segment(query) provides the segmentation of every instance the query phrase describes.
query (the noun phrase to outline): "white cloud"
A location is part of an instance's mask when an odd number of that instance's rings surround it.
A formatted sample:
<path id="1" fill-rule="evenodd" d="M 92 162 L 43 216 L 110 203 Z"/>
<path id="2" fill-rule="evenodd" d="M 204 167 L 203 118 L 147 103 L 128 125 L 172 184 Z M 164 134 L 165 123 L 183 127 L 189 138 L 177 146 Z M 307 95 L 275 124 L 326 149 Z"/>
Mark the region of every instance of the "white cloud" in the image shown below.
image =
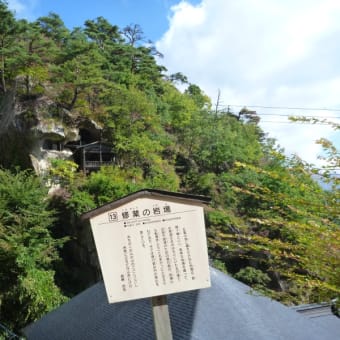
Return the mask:
<path id="1" fill-rule="evenodd" d="M 170 73 L 181 72 L 188 76 L 190 81 L 197 84 L 215 101 L 219 88 L 223 104 L 229 104 L 332 108 L 340 107 L 339 87 L 340 89 L 340 49 L 337 45 L 340 28 L 340 0 L 237 0 L 203 0 L 200 4 L 195 6 L 183 0 L 173 7 L 169 20 L 169 29 L 157 43 L 157 47 L 165 56 L 162 62 L 168 69 Z M 326 137 L 332 134 L 332 130 L 324 126 L 305 126 L 284 124 L 262 123 L 265 130 L 278 139 L 280 144 L 286 149 L 287 153 L 298 153 L 304 160 L 315 161 L 320 148 L 313 142 L 322 136 Z M 299 114 L 339 116 L 340 112 L 313 111 L 301 112 L 284 111 L 285 114 Z M 286 118 L 273 116 L 262 120 L 281 121 Z M 272 109 L 270 113 L 281 114 L 284 112 Z"/>
<path id="2" fill-rule="evenodd" d="M 8 6 L 10 10 L 15 11 L 17 13 L 19 13 L 25 10 L 25 6 L 21 1 L 17 0 L 9 0 L 8 2 Z"/>
<path id="3" fill-rule="evenodd" d="M 39 0 L 8 0 L 8 8 L 13 11 L 14 11 L 17 17 L 20 18 L 24 18 L 28 20 L 31 20 L 35 18 L 34 12 L 39 3 Z"/>

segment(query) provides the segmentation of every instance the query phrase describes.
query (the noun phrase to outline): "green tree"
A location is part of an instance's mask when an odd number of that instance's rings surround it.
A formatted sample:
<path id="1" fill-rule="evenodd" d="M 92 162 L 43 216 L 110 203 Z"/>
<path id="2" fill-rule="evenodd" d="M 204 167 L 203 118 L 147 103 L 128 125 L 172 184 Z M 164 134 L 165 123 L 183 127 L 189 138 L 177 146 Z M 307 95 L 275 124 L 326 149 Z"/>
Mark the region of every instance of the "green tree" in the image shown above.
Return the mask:
<path id="1" fill-rule="evenodd" d="M 262 156 L 262 148 L 259 139 L 257 126 L 248 124 L 244 124 L 238 121 L 232 116 L 222 113 L 218 116 L 210 114 L 204 114 L 194 123 L 199 125 L 192 131 L 190 124 L 186 130 L 183 145 L 191 145 L 191 156 L 200 169 L 204 169 L 203 172 L 212 172 L 216 174 L 220 174 L 232 168 L 236 161 L 246 162 L 252 164 L 256 164 Z M 201 130 L 198 139 L 196 135 L 197 130 Z"/>
<path id="2" fill-rule="evenodd" d="M 106 108 L 106 115 L 101 117 L 103 123 L 106 127 L 106 136 L 112 142 L 116 155 L 116 159 L 120 166 L 130 167 L 149 165 L 155 155 L 159 155 L 163 149 L 162 142 L 163 131 L 162 130 L 156 106 L 143 91 L 135 88 L 127 88 L 123 86 L 114 86 L 110 85 L 102 94 L 104 104 Z"/>
<path id="3" fill-rule="evenodd" d="M 40 31 L 47 37 L 49 38 L 61 49 L 66 43 L 70 33 L 66 27 L 64 23 L 58 14 L 52 12 L 47 16 L 41 17 L 37 19 L 37 23 L 40 27 Z"/>
<path id="4" fill-rule="evenodd" d="M 48 209 L 47 193 L 40 180 L 27 171 L 13 173 L 0 169 L 0 307 L 1 321 L 13 328 L 18 329 L 28 323 L 39 318 L 48 311 L 56 307 L 66 300 L 54 282 L 53 263 L 58 260 L 58 253 L 57 248 L 61 246 L 64 240 L 53 240 L 49 229 L 53 222 L 53 212 Z"/>
<path id="5" fill-rule="evenodd" d="M 19 53 L 15 56 L 15 61 L 18 71 L 18 75 L 22 77 L 26 96 L 41 94 L 44 92 L 44 86 L 49 78 L 49 66 L 54 63 L 58 49 L 52 39 L 47 37 L 42 34 L 41 28 L 38 22 L 29 23 L 22 20 L 21 25 L 22 31 L 18 38 L 19 38 L 18 43 L 21 48 Z"/>
<path id="6" fill-rule="evenodd" d="M 122 39 L 120 35 L 118 26 L 110 24 L 104 17 L 99 17 L 95 20 L 85 20 L 85 27 L 84 32 L 88 38 L 92 41 L 98 46 L 100 50 L 104 51 L 114 44 L 122 42 Z"/>
<path id="7" fill-rule="evenodd" d="M 9 60 L 12 57 L 15 50 L 16 35 L 18 32 L 18 25 L 16 21 L 12 12 L 8 8 L 6 1 L 0 0 L 0 18 L 1 16 L 0 25 L 0 89 L 3 93 L 7 91 L 7 82 L 10 78 L 8 66 L 7 64 Z"/>
<path id="8" fill-rule="evenodd" d="M 202 109 L 205 108 L 210 110 L 211 108 L 211 101 L 209 97 L 203 93 L 203 92 L 198 86 L 194 84 L 190 84 L 186 90 L 185 89 L 185 93 L 189 95 L 195 102 L 198 108 Z M 175 75 L 178 77 L 178 74 Z"/>
<path id="9" fill-rule="evenodd" d="M 162 101 L 162 109 L 161 114 L 162 124 L 165 129 L 169 132 L 173 134 L 178 134 L 185 129 L 190 129 L 191 120 L 198 109 L 194 100 L 187 94 L 183 94 L 175 88 L 172 84 L 168 83 L 164 88 L 164 92 L 161 97 Z"/>
<path id="10" fill-rule="evenodd" d="M 224 253 L 225 259 L 235 256 L 267 272 L 272 280 L 271 287 L 277 288 L 271 292 L 274 297 L 288 303 L 304 303 L 320 301 L 334 298 L 340 294 L 339 268 L 340 258 L 340 230 L 335 218 L 338 210 L 338 203 L 330 200 L 329 193 L 324 191 L 312 177 L 313 173 L 312 169 L 298 158 L 288 159 L 273 149 L 272 154 L 272 161 L 268 160 L 266 166 L 261 168 L 242 163 L 237 163 L 231 174 L 224 177 L 224 187 L 228 190 L 230 204 L 233 204 L 233 212 L 239 219 L 234 219 L 233 223 L 224 225 L 221 219 L 216 225 L 211 240 L 213 248 L 228 249 L 228 253 Z"/>
<path id="11" fill-rule="evenodd" d="M 75 29 L 71 34 L 63 51 L 62 62 L 57 65 L 54 70 L 55 82 L 60 85 L 60 93 L 57 100 L 61 106 L 71 110 L 76 108 L 82 110 L 84 114 L 90 114 L 95 108 L 98 102 L 97 97 L 102 88 L 105 83 L 103 76 L 102 66 L 105 60 L 94 43 L 89 43 L 86 36 L 81 30 Z"/>

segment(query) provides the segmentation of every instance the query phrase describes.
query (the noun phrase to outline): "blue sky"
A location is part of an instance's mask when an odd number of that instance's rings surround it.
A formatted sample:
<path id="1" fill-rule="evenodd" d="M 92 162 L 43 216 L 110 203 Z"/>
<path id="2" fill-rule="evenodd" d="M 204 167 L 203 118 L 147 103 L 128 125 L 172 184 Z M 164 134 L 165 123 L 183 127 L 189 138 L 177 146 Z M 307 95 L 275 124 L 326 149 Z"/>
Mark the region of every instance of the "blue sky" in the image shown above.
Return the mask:
<path id="1" fill-rule="evenodd" d="M 54 12 L 60 15 L 67 27 L 71 29 L 78 26 L 83 26 L 84 22 L 89 19 L 94 19 L 101 16 L 105 18 L 112 24 L 118 25 L 121 29 L 130 24 L 139 24 L 142 28 L 147 39 L 154 41 L 158 40 L 168 30 L 168 22 L 167 18 L 170 13 L 170 7 L 179 2 L 176 0 L 100 0 L 96 1 L 84 0 L 9 0 L 10 7 L 16 10 L 17 16 L 33 20 L 41 16 L 45 16 L 50 12 Z M 191 0 L 190 4 L 196 4 L 200 2 L 199 0 Z"/>
<path id="2" fill-rule="evenodd" d="M 330 139 L 340 148 L 339 133 L 324 125 L 310 125 L 292 124 L 288 122 L 287 115 L 303 115 L 324 117 L 340 124 L 340 47 L 339 43 L 340 29 L 340 0 L 160 0 L 99 0 L 95 2 L 87 0 L 9 0 L 10 7 L 16 10 L 17 16 L 33 20 L 50 12 L 58 13 L 68 27 L 82 26 L 85 20 L 102 16 L 110 22 L 122 28 L 132 23 L 141 25 L 146 38 L 155 42 L 157 49 L 164 54 L 164 58 L 158 62 L 167 67 L 169 73 L 181 72 L 187 76 L 190 82 L 199 85 L 215 104 L 220 91 L 219 109 L 229 107 L 236 112 L 243 106 L 256 110 L 261 117 L 261 126 L 271 137 L 276 138 L 287 154 L 296 154 L 308 162 L 317 163 L 322 149 L 314 142 L 321 137 Z M 285 109 L 288 108 L 302 108 L 311 110 Z"/>

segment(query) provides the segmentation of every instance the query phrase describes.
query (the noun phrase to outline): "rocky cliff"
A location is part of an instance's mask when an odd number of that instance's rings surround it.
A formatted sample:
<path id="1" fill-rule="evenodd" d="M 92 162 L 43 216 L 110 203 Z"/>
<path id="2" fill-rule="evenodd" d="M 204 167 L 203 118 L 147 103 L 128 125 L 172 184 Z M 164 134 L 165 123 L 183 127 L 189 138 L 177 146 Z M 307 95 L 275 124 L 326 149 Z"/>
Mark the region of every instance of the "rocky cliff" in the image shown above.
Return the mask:
<path id="1" fill-rule="evenodd" d="M 44 175 L 50 165 L 50 160 L 55 158 L 64 159 L 72 159 L 73 154 L 71 146 L 75 146 L 93 142 L 100 139 L 101 132 L 101 128 L 97 123 L 90 119 L 82 117 L 58 106 L 54 101 L 45 96 L 30 98 L 17 98 L 14 90 L 3 96 L 0 102 L 0 151 L 1 153 L 0 164 L 6 167 L 12 166 L 31 167 L 40 175 Z"/>

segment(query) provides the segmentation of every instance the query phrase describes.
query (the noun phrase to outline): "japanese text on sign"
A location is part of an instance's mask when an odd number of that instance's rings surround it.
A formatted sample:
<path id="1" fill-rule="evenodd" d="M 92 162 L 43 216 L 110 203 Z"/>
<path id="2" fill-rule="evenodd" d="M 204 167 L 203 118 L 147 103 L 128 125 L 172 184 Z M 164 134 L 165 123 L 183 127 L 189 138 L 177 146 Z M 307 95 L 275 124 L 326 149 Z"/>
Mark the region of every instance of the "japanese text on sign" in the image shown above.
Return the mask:
<path id="1" fill-rule="evenodd" d="M 114 302 L 208 287 L 210 286 L 209 270 L 203 212 L 202 206 L 184 204 L 174 201 L 169 202 L 146 198 L 136 200 L 118 208 L 90 219 L 107 292 L 110 302 Z"/>

